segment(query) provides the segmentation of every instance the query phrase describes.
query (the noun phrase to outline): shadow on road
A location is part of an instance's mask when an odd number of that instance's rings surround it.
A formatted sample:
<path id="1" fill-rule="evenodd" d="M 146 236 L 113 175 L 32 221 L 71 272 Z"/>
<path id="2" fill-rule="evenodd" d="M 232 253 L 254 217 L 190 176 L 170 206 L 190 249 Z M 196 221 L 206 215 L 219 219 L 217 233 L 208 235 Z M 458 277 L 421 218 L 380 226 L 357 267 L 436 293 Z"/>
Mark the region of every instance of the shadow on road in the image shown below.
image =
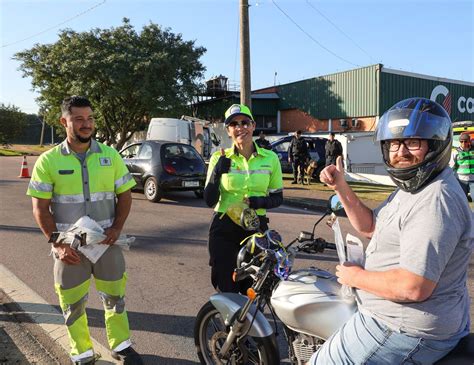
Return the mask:
<path id="1" fill-rule="evenodd" d="M 193 338 L 194 316 L 182 316 L 161 314 L 127 311 L 131 330 L 166 334 Z M 31 303 L 23 302 L 18 302 L 11 310 L 15 310 L 15 315 L 17 319 L 24 323 L 37 323 L 31 318 L 41 318 L 41 323 L 54 324 L 62 324 L 61 308 L 57 305 L 49 305 L 34 303 L 34 310 Z M 92 308 L 87 308 L 88 323 L 90 327 L 105 328 L 104 317 L 104 311 Z M 10 316 L 0 316 L 1 320 L 7 322 L 15 320 Z M 33 308 L 27 313 L 18 311 L 19 307 L 28 307 Z M 57 311 L 52 314 L 51 307 Z"/>
<path id="2" fill-rule="evenodd" d="M 152 364 L 175 365 L 182 365 L 199 364 L 199 362 L 195 361 L 197 362 L 181 359 L 171 358 L 167 358 L 159 356 L 153 355 L 143 355 L 142 353 L 142 360 L 143 358 L 145 364 Z"/>

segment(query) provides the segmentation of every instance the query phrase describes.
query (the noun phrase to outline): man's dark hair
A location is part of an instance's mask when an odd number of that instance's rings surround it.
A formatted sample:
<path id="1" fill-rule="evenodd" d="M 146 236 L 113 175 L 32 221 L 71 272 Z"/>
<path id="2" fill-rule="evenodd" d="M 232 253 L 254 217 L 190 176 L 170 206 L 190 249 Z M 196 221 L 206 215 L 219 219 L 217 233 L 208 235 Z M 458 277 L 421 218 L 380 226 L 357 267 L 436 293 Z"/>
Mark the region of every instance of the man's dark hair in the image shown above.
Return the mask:
<path id="1" fill-rule="evenodd" d="M 82 96 L 73 95 L 64 99 L 61 105 L 61 110 L 62 114 L 71 112 L 72 107 L 88 107 L 92 108 L 92 104 L 90 102 L 86 97 Z"/>
<path id="2" fill-rule="evenodd" d="M 330 135 L 334 137 L 335 137 L 335 133 L 333 132 L 331 132 Z"/>
<path id="3" fill-rule="evenodd" d="M 296 133 L 297 134 L 299 135 L 303 133 L 302 132 L 301 130 L 297 130 Z"/>

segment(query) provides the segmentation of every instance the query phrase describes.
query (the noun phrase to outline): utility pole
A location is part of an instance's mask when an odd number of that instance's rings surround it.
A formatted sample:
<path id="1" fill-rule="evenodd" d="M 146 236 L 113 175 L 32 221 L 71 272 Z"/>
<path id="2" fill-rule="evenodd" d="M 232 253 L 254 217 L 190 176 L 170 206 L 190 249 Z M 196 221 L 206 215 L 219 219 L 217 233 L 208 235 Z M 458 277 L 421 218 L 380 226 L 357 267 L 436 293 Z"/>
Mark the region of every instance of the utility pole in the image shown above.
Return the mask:
<path id="1" fill-rule="evenodd" d="M 45 126 L 45 122 L 44 117 L 40 119 L 42 122 L 42 126 L 40 138 L 40 145 L 42 148 L 44 139 Z"/>
<path id="2" fill-rule="evenodd" d="M 251 82 L 250 59 L 250 51 L 249 28 L 249 13 L 248 11 L 249 7 L 248 0 L 240 0 L 240 69 L 241 67 L 240 76 L 240 81 L 241 85 L 240 89 L 240 103 L 247 105 L 250 109 L 252 108 L 251 101 Z"/>

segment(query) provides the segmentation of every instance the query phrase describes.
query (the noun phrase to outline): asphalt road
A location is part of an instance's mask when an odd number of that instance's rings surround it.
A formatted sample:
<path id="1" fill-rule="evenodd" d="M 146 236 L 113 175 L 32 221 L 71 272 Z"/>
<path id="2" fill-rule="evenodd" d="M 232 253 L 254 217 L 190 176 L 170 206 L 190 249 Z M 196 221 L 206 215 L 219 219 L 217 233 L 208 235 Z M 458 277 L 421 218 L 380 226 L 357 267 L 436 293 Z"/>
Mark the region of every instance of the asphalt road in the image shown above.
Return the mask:
<path id="1" fill-rule="evenodd" d="M 202 201 L 195 198 L 193 193 L 173 193 L 157 204 L 149 203 L 141 193 L 134 193 L 132 210 L 123 232 L 138 238 L 131 251 L 125 253 L 129 278 L 126 299 L 134 347 L 143 354 L 146 363 L 175 364 L 198 364 L 192 335 L 195 316 L 199 309 L 213 292 L 209 279 L 210 271 L 208 266 L 207 239 L 208 226 L 212 212 Z M 49 255 L 49 246 L 32 217 L 30 198 L 25 195 L 28 179 L 19 179 L 21 157 L 0 157 L 0 262 L 51 305 L 57 306 L 58 301 L 53 289 L 52 259 Z M 295 208 L 284 207 L 273 210 L 269 215 L 271 227 L 278 230 L 286 242 L 295 237 L 300 230 L 310 230 L 319 215 Z M 104 327 L 102 305 L 94 288 L 92 287 L 87 311 L 92 336 L 107 347 Z M 296 267 L 316 266 L 332 271 L 337 261 L 337 255 L 333 252 L 328 254 L 299 257 L 296 262 Z M 317 231 L 319 236 L 333 242 L 332 231 L 322 223 Z M 342 225 L 343 231 L 354 233 L 344 219 Z M 36 157 L 28 157 L 28 163 L 30 174 Z"/>

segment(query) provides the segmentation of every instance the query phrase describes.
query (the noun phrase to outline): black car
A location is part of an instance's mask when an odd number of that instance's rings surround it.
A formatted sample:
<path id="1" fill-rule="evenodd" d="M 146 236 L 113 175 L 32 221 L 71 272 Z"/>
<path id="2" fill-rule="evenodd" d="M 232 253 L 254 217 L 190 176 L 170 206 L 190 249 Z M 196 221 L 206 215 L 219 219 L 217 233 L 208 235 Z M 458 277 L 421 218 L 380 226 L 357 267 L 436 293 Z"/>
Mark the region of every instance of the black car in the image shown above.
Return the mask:
<path id="1" fill-rule="evenodd" d="M 128 169 L 134 178 L 137 184 L 136 189 L 143 190 L 146 198 L 152 202 L 159 202 L 165 192 L 172 191 L 193 191 L 198 198 L 202 198 L 206 175 L 206 165 L 203 159 L 193 147 L 189 145 L 180 143 L 166 141 L 152 140 L 147 140 L 132 144 L 120 151 L 120 153 Z"/>
<path id="2" fill-rule="evenodd" d="M 325 166 L 326 159 L 325 158 L 325 144 L 328 139 L 325 138 L 306 136 L 303 135 L 302 138 L 307 142 L 311 158 L 317 162 L 318 166 L 313 175 L 314 178 L 319 179 L 319 173 Z M 292 173 L 292 167 L 288 160 L 288 149 L 292 140 L 293 136 L 285 136 L 271 143 L 272 150 L 277 154 L 281 164 L 282 170 L 285 173 Z"/>

